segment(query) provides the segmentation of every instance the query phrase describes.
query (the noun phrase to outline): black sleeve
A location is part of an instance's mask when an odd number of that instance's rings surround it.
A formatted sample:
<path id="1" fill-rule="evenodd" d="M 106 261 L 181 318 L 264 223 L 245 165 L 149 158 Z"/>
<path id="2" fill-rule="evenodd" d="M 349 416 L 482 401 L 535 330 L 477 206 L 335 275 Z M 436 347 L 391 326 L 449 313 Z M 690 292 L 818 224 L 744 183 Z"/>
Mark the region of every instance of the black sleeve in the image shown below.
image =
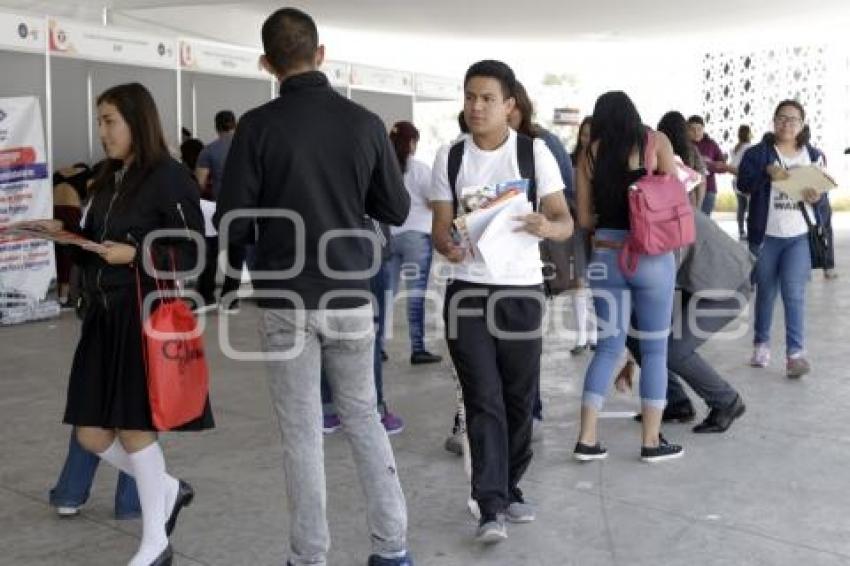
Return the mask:
<path id="1" fill-rule="evenodd" d="M 187 169 L 175 163 L 165 175 L 156 177 L 157 210 L 160 224 L 155 228 L 176 231 L 173 235 L 155 240 L 153 254 L 159 268 L 171 267 L 172 262 L 169 256 L 173 253 L 175 268 L 180 271 L 189 269 L 195 265 L 198 257 L 199 250 L 193 234 L 200 235 L 203 241 L 204 221 L 200 206 L 200 197 Z M 143 242 L 144 235 L 128 234 L 128 243 L 138 246 Z"/>
<path id="2" fill-rule="evenodd" d="M 243 209 L 258 208 L 262 183 L 261 157 L 252 120 L 249 115 L 240 120 L 233 138 L 224 169 L 221 187 L 216 203 L 216 212 L 213 219 L 214 225 L 218 231 L 222 218 L 229 212 Z M 228 235 L 228 245 L 241 245 L 254 243 L 254 219 L 243 217 L 230 224 Z"/>
<path id="3" fill-rule="evenodd" d="M 402 225 L 408 216 L 410 207 L 410 196 L 405 188 L 395 151 L 390 147 L 389 139 L 379 118 L 375 115 L 372 125 L 378 152 L 375 166 L 366 196 L 366 213 L 376 220 L 396 226 Z"/>

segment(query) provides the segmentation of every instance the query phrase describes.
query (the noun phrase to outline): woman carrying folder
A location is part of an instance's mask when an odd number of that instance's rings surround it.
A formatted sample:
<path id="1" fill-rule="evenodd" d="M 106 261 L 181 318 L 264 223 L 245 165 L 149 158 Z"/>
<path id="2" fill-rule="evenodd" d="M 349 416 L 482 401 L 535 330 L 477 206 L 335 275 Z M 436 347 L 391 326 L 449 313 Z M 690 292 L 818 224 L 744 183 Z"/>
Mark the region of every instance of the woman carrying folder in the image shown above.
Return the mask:
<path id="1" fill-rule="evenodd" d="M 779 189 L 775 184 L 788 178 L 788 169 L 824 164 L 823 154 L 809 143 L 810 133 L 805 124 L 805 112 L 801 104 L 793 100 L 785 100 L 778 105 L 773 117 L 774 129 L 758 144 L 745 153 L 739 168 L 737 186 L 740 191 L 751 196 L 748 228 L 750 249 L 758 257 L 753 276 L 757 286 L 755 312 L 754 349 L 751 361 L 753 367 L 766 368 L 770 361 L 770 333 L 776 297 L 780 290 L 785 314 L 786 340 L 786 373 L 789 378 L 800 378 L 811 370 L 804 348 L 805 295 L 812 265 L 809 246 L 807 217 L 810 222 L 819 222 L 820 212 L 828 208 L 828 197 L 812 189 L 803 190 L 803 205 Z"/>

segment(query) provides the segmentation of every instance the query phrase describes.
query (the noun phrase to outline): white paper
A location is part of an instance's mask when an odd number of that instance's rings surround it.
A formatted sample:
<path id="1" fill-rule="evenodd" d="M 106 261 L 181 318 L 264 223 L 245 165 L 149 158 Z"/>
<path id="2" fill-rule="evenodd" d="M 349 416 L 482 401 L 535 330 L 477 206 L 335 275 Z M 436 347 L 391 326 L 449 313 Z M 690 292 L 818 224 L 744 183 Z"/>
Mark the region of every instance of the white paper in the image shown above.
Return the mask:
<path id="1" fill-rule="evenodd" d="M 489 222 L 480 238 L 473 240 L 490 273 L 497 277 L 522 271 L 542 269 L 542 264 L 539 258 L 539 238 L 523 231 L 519 232 L 515 231 L 521 224 L 515 217 L 532 213 L 532 206 L 525 195 L 521 194 L 508 200 L 505 205 L 499 208 L 498 212 Z"/>

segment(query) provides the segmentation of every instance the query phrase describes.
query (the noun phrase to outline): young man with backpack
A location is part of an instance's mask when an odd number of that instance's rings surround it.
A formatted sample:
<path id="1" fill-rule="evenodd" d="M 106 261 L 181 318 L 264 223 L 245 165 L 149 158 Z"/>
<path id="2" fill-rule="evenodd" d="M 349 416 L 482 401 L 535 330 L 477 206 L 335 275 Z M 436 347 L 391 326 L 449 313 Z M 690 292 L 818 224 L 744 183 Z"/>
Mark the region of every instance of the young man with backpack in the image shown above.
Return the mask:
<path id="1" fill-rule="evenodd" d="M 476 251 L 460 245 L 452 238 L 452 226 L 464 188 L 487 186 L 526 178 L 533 212 L 516 218 L 516 229 L 541 239 L 565 240 L 573 233 L 573 224 L 563 193 L 564 184 L 556 161 L 542 140 L 532 140 L 509 129 L 508 118 L 515 105 L 513 71 L 503 62 L 487 60 L 473 64 L 465 75 L 464 119 L 471 133 L 455 144 L 442 147 L 435 160 L 430 198 L 433 208 L 432 236 L 435 248 L 453 265 L 446 290 L 444 314 L 448 347 L 463 390 L 472 463 L 472 496 L 482 511 L 476 539 L 489 544 L 507 538 L 505 520 L 519 523 L 534 521 L 534 509 L 525 502 L 518 485 L 531 460 L 532 409 L 539 375 L 542 350 L 543 281 L 541 257 L 537 248 L 513 258 L 509 268 L 494 274 Z"/>

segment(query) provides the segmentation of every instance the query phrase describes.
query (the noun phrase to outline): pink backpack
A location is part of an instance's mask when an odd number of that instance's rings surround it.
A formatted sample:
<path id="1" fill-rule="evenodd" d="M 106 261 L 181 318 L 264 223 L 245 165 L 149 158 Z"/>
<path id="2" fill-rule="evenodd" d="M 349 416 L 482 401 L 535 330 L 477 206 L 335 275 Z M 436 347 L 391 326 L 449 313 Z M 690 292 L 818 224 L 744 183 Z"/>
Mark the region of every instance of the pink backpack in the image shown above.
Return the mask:
<path id="1" fill-rule="evenodd" d="M 634 183 L 628 190 L 628 197 L 630 224 L 630 231 L 619 257 L 619 265 L 622 272 L 630 277 L 637 271 L 640 255 L 660 255 L 692 244 L 695 240 L 695 230 L 694 215 L 684 183 L 676 175 L 666 174 L 656 174 L 655 135 L 648 131 L 644 165 L 648 173 Z"/>

